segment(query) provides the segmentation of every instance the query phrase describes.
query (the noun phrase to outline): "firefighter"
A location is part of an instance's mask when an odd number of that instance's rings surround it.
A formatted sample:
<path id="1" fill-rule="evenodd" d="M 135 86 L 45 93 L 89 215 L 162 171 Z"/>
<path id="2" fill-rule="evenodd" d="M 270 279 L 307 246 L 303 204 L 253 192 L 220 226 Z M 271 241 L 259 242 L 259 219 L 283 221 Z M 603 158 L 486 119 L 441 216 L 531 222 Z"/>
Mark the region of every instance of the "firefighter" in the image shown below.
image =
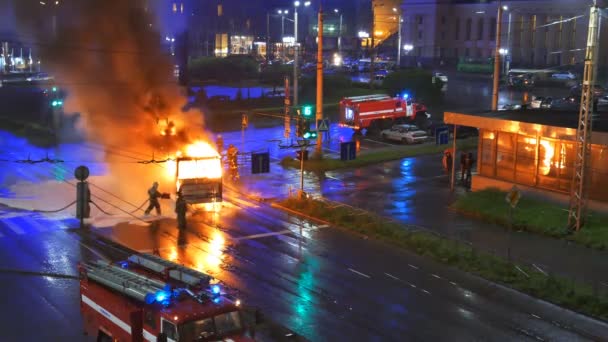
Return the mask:
<path id="1" fill-rule="evenodd" d="M 183 194 L 180 190 L 177 194 L 177 198 L 175 208 L 175 213 L 177 214 L 178 228 L 181 229 L 185 229 L 187 224 L 186 220 L 187 204 L 185 200 L 182 195 Z"/>
<path id="2" fill-rule="evenodd" d="M 232 144 L 230 144 L 227 151 L 227 155 L 229 164 L 229 168 L 231 173 L 232 179 L 235 180 L 239 179 L 238 166 L 237 159 L 238 153 L 238 149 Z"/>
<path id="3" fill-rule="evenodd" d="M 224 141 L 222 135 L 218 135 L 216 141 L 216 146 L 219 154 L 221 155 L 223 151 L 224 147 Z"/>
<path id="4" fill-rule="evenodd" d="M 148 191 L 148 195 L 149 205 L 145 212 L 146 215 L 149 215 L 152 209 L 155 208 L 156 210 L 157 215 L 161 215 L 161 210 L 160 206 L 159 199 L 164 197 L 164 195 L 158 191 L 158 186 L 159 186 L 158 182 L 154 182 L 152 186 Z"/>

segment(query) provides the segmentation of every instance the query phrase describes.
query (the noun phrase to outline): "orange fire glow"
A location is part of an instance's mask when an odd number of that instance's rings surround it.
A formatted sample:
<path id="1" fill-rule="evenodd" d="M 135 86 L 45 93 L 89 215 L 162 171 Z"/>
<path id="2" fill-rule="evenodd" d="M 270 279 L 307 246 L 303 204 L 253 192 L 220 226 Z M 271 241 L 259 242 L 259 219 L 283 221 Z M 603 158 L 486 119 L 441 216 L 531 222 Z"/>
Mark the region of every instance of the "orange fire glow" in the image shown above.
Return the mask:
<path id="1" fill-rule="evenodd" d="M 550 173 L 553 162 L 553 158 L 555 154 L 555 150 L 553 144 L 546 140 L 541 139 L 539 144 L 543 147 L 544 151 L 544 156 L 542 156 L 542 162 L 539 168 L 539 172 L 543 175 L 547 175 Z M 537 142 L 536 138 L 525 138 L 525 142 L 529 144 L 534 144 L 535 146 Z"/>
<path id="2" fill-rule="evenodd" d="M 177 174 L 176 185 L 178 190 L 182 181 L 188 179 L 196 179 L 200 178 L 217 179 L 222 177 L 222 166 L 219 154 L 211 144 L 203 141 L 197 141 L 183 148 L 183 152 L 178 150 L 175 154 L 175 158 L 184 158 L 188 157 L 194 159 L 186 160 L 176 160 L 168 162 L 166 169 L 168 177 L 175 177 Z"/>

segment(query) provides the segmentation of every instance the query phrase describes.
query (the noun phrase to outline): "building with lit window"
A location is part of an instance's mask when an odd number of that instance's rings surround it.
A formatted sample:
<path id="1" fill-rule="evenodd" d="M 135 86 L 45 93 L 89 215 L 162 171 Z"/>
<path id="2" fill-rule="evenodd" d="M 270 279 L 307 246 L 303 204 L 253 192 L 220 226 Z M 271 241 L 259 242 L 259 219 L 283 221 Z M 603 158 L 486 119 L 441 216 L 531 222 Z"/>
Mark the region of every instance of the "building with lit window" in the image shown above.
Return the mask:
<path id="1" fill-rule="evenodd" d="M 402 36 L 403 45 L 408 47 L 403 53 L 409 61 L 435 62 L 455 62 L 460 59 L 488 59 L 494 55 L 497 24 L 498 1 L 418 0 L 403 0 L 401 6 L 403 13 Z M 593 0 L 512 0 L 499 3 L 507 9 L 503 13 L 501 35 L 501 45 L 507 55 L 505 59 L 510 60 L 511 66 L 555 66 L 583 62 L 587 37 L 589 7 L 593 4 Z M 608 66 L 608 49 L 600 50 L 599 65 Z M 603 25 L 601 35 L 604 40 L 608 31 L 608 25 Z"/>
<path id="2" fill-rule="evenodd" d="M 477 163 L 477 174 L 472 177 L 472 189 L 477 190 L 492 187 L 508 190 L 515 184 L 524 189 L 545 194 L 555 198 L 567 202 L 573 178 L 576 148 L 576 128 L 578 112 L 553 110 L 534 110 L 502 111 L 477 115 L 446 112 L 444 118 L 445 123 L 479 128 L 479 139 Z M 597 206 L 608 208 L 608 147 L 608 112 L 599 112 L 599 119 L 594 120 L 591 144 L 590 164 L 588 178 L 589 199 Z"/>

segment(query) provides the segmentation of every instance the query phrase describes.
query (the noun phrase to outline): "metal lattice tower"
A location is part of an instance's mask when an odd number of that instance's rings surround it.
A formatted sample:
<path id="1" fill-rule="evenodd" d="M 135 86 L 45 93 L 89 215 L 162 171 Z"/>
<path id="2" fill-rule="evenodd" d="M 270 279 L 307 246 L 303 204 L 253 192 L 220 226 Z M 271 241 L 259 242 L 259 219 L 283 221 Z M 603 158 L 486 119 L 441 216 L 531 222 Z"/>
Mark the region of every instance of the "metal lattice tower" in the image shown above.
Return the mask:
<path id="1" fill-rule="evenodd" d="M 600 11 L 595 0 L 593 5 L 590 10 L 588 36 L 586 50 L 581 99 L 576 138 L 576 149 L 573 177 L 571 190 L 568 222 L 569 228 L 578 231 L 584 225 L 588 196 L 587 186 L 588 178 L 588 172 L 591 148 L 592 120 L 593 96 L 593 89 L 595 82 L 595 73 L 597 62 L 599 35 L 599 19 Z"/>

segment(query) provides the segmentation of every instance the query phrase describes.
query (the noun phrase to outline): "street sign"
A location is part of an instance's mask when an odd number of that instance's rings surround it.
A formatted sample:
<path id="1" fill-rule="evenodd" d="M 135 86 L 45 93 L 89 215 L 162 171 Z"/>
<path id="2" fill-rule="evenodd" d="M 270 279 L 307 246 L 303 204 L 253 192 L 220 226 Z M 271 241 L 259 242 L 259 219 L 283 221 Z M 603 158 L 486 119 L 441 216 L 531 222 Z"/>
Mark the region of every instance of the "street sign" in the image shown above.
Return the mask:
<path id="1" fill-rule="evenodd" d="M 340 145 L 340 156 L 342 161 L 345 161 L 352 160 L 356 159 L 356 143 L 354 142 L 342 142 Z"/>
<path id="2" fill-rule="evenodd" d="M 435 129 L 436 146 L 437 145 L 441 145 L 448 144 L 449 142 L 449 127 L 447 126 L 440 126 Z"/>
<path id="3" fill-rule="evenodd" d="M 246 114 L 242 114 L 242 128 L 247 128 L 248 126 L 248 115 Z"/>
<path id="4" fill-rule="evenodd" d="M 511 62 L 511 55 L 509 54 L 508 53 L 505 57 L 506 62 Z"/>
<path id="5" fill-rule="evenodd" d="M 514 209 L 517 205 L 521 197 L 521 193 L 518 188 L 514 185 L 511 189 L 507 195 L 505 199 L 508 204 Z"/>
<path id="6" fill-rule="evenodd" d="M 252 167 L 251 165 L 252 170 L 252 174 L 267 173 L 271 172 L 270 171 L 270 157 L 268 152 L 264 152 L 266 153 L 252 153 L 252 159 L 251 157 Z"/>
<path id="7" fill-rule="evenodd" d="M 329 119 L 320 119 L 322 120 L 317 120 L 317 131 L 321 132 L 325 131 L 329 131 Z"/>

